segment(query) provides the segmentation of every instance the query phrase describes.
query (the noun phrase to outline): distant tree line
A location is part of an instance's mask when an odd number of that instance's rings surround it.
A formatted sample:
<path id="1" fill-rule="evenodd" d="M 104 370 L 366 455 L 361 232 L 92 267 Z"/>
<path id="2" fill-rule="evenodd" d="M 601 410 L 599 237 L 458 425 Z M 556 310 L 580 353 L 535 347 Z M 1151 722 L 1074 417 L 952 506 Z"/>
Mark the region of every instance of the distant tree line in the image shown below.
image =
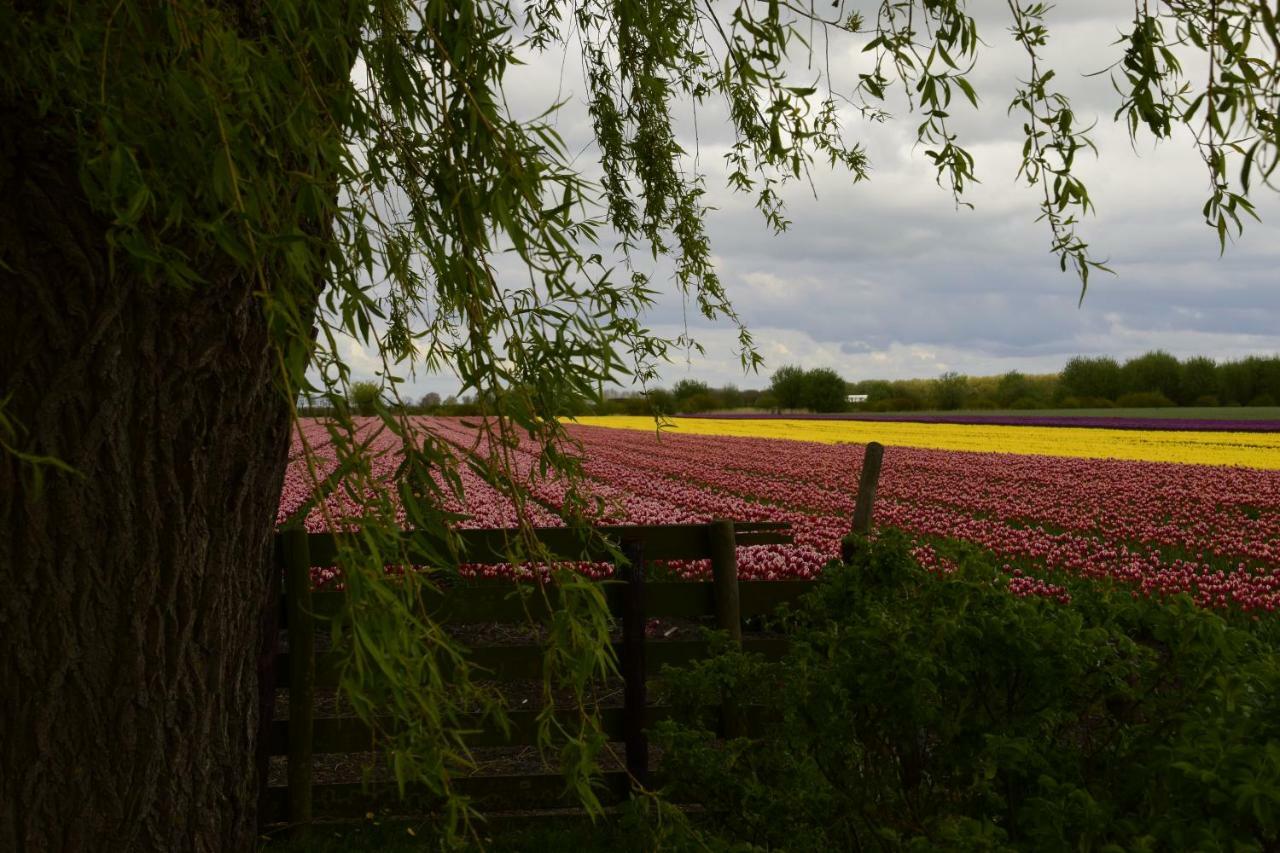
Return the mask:
<path id="1" fill-rule="evenodd" d="M 399 404 L 389 402 L 380 383 L 372 381 L 355 381 L 348 389 L 346 404 L 352 413 L 362 416 L 376 415 L 380 407 L 386 410 L 412 414 L 464 415 L 480 413 L 481 408 L 474 397 L 467 397 L 461 400 L 454 396 L 443 397 L 435 392 L 428 392 L 416 401 Z M 333 406 L 320 404 L 303 398 L 297 405 L 299 414 L 305 416 L 326 416 L 335 414 Z"/>
<path id="2" fill-rule="evenodd" d="M 743 410 L 839 412 L 847 408 L 848 383 L 836 371 L 826 368 L 805 370 L 799 366 L 790 365 L 779 368 L 773 375 L 768 389 L 740 389 L 732 384 L 717 388 L 697 380 L 685 379 L 678 382 L 669 390 L 658 388 L 639 394 L 614 396 L 601 399 L 591 409 L 592 414 L 615 414 L 648 415 L 656 411 L 663 414 L 691 414 L 705 412 Z"/>
<path id="3" fill-rule="evenodd" d="M 917 410 L 1257 406 L 1280 406 L 1280 356 L 1246 358 L 1220 362 L 1201 356 L 1181 360 L 1159 349 L 1122 362 L 1106 356 L 1071 358 L 1059 374 L 1025 375 L 1015 370 L 998 376 L 971 377 L 950 371 L 932 379 L 846 381 L 835 370 L 787 365 L 776 369 L 766 389 L 740 389 L 733 385 L 715 387 L 695 379 L 681 379 L 671 389 L 655 388 L 642 392 L 602 392 L 595 400 L 567 400 L 557 407 L 566 415 L 669 415 L 724 411 L 804 411 L 829 413 L 849 410 L 879 412 Z M 482 401 L 472 394 L 460 398 L 429 392 L 417 400 L 389 407 L 406 413 L 452 416 L 501 412 L 505 401 L 498 397 Z M 356 415 L 373 415 L 379 406 L 389 406 L 378 382 L 362 381 L 351 384 L 347 404 Z M 333 414 L 332 408 L 311 405 L 300 400 L 299 412 L 304 415 Z M 848 403 L 850 395 L 866 395 L 866 402 Z M 532 393 L 515 388 L 507 394 Z"/>
<path id="4" fill-rule="evenodd" d="M 852 393 L 867 394 L 868 400 L 857 408 L 869 411 L 951 410 L 962 409 L 1120 408 L 1191 406 L 1280 406 L 1280 356 L 1246 358 L 1220 362 L 1201 355 L 1181 361 L 1169 353 L 1158 350 L 1121 362 L 1110 357 L 1073 357 L 1058 374 L 1027 375 L 1014 371 L 998 376 L 970 377 L 948 372 L 938 378 L 889 381 L 867 380 L 850 384 Z"/>

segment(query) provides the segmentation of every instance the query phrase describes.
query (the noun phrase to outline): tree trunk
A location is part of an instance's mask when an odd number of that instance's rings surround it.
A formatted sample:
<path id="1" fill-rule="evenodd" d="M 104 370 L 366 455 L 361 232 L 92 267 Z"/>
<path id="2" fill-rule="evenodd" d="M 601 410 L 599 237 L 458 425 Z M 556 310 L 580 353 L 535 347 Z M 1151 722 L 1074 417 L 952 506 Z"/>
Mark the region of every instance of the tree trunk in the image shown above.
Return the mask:
<path id="1" fill-rule="evenodd" d="M 0 398 L 11 395 L 2 412 L 22 425 L 15 446 L 56 456 L 76 469 L 77 475 L 49 472 L 37 492 L 28 468 L 0 454 L 0 851 L 231 851 L 252 849 L 256 829 L 260 622 L 268 587 L 269 545 L 288 451 L 288 404 L 277 387 L 266 322 L 249 280 L 218 277 L 189 293 L 131 278 L 123 261 L 109 270 L 104 221 L 84 202 L 73 151 L 41 131 L 41 120 L 25 109 L 0 103 Z"/>

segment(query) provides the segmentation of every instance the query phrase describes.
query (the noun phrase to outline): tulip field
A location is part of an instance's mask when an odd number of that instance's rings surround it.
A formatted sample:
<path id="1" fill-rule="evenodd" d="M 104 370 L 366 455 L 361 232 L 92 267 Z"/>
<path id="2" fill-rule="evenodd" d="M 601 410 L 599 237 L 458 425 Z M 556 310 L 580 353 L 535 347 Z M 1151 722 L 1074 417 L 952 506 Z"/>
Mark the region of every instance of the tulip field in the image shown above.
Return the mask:
<path id="1" fill-rule="evenodd" d="M 832 444 L 878 442 L 882 444 L 931 449 L 1068 457 L 1237 466 L 1280 470 L 1280 423 L 1267 432 L 1242 428 L 1242 422 L 1213 422 L 1215 429 L 1205 429 L 1206 422 L 1194 421 L 1188 429 L 1170 429 L 1171 421 L 1160 422 L 1159 428 L 1133 429 L 1131 420 L 1079 427 L 1076 420 L 1059 419 L 1050 425 L 1040 418 L 1006 419 L 995 423 L 949 422 L 873 421 L 814 417 L 742 419 L 722 418 L 678 418 L 673 421 L 674 433 L 787 439 Z M 652 418 L 617 416 L 582 419 L 585 424 L 649 431 L 654 430 Z"/>
<path id="2" fill-rule="evenodd" d="M 1064 578 L 1111 578 L 1130 588 L 1134 595 L 1163 596 L 1186 591 L 1201 605 L 1260 614 L 1276 610 L 1280 599 L 1280 435 L 1254 433 L 1238 440 L 1230 433 L 1128 431 L 1117 458 L 1106 458 L 1106 430 L 1090 430 L 1091 454 L 1069 455 L 1072 439 L 1035 434 L 1032 451 L 996 452 L 907 446 L 887 433 L 892 427 L 965 429 L 966 447 L 978 443 L 980 429 L 990 429 L 988 448 L 1011 447 L 1008 430 L 1052 431 L 1052 427 L 861 424 L 856 427 L 882 433 L 861 438 L 886 444 L 874 524 L 898 526 L 916 539 L 916 554 L 929 567 L 946 572 L 946 560 L 934 549 L 946 540 L 961 540 L 989 551 L 1009 577 L 1012 593 L 1067 600 Z M 656 524 L 707 521 L 718 516 L 747 521 L 790 522 L 796 544 L 743 547 L 738 554 L 741 576 L 754 579 L 813 578 L 837 553 L 852 512 L 864 451 L 862 442 L 713 434 L 718 430 L 744 432 L 748 421 L 684 421 L 658 436 L 650 419 L 599 419 L 600 425 L 572 424 L 568 431 L 581 445 L 588 490 L 605 502 L 607 523 Z M 466 515 L 461 527 L 506 527 L 517 520 L 514 506 L 478 474 L 464 467 L 465 500 L 444 508 Z M 565 486 L 553 480 L 534 483 L 532 514 L 536 524 L 559 525 Z M 280 521 L 292 516 L 308 497 L 310 480 L 295 449 L 280 507 Z M 420 425 L 463 452 L 477 443 L 476 430 L 464 420 L 423 418 Z M 349 516 L 356 508 L 338 492 L 308 513 L 306 528 L 323 531 L 328 517 Z M 386 436 L 376 470 L 389 477 L 396 470 L 395 438 Z M 1156 458 L 1215 459 L 1214 453 L 1230 456 L 1230 464 L 1195 464 L 1138 459 L 1144 446 Z M 305 422 L 302 428 L 324 459 L 325 431 L 317 422 Z M 708 566 L 694 563 L 669 567 L 683 577 L 702 577 Z M 534 452 L 520 448 L 514 459 L 523 474 L 534 466 Z M 333 571 L 318 569 L 317 582 L 328 581 Z M 588 573 L 604 572 L 605 566 L 583 566 Z"/>

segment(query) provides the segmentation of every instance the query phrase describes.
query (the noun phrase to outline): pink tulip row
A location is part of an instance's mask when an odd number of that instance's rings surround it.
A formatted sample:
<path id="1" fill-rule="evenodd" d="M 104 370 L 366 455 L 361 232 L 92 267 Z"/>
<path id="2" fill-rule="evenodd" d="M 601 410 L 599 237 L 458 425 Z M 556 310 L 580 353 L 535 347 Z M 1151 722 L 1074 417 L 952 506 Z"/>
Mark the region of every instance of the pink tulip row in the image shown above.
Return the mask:
<path id="1" fill-rule="evenodd" d="M 465 501 L 454 497 L 446 487 L 443 509 L 449 512 L 464 513 L 469 517 L 459 525 L 465 528 L 509 526 L 516 521 L 516 513 L 513 504 L 468 467 L 459 467 L 458 473 L 462 482 Z M 304 521 L 305 529 L 314 532 L 324 531 L 335 525 L 354 523 L 366 512 L 364 503 L 350 492 L 355 490 L 349 486 L 337 488 L 310 510 Z M 311 494 L 313 478 L 302 456 L 301 437 L 295 436 L 294 451 L 286 474 L 279 515 L 282 522 L 297 511 Z M 372 480 L 384 483 L 390 482 L 403 458 L 399 438 L 388 432 L 383 432 L 374 439 L 369 449 Z M 303 425 L 307 440 L 316 452 L 315 466 L 320 480 L 336 468 L 335 453 L 323 428 L 315 421 Z M 550 513 L 535 509 L 538 524 L 556 524 L 559 520 Z M 404 510 L 397 510 L 397 521 L 405 522 Z M 365 500 L 373 496 L 372 490 L 364 489 Z"/>
<path id="2" fill-rule="evenodd" d="M 946 572 L 950 567 L 929 544 L 940 539 L 961 539 L 991 551 L 1004 563 L 1012 593 L 1066 600 L 1067 594 L 1054 576 L 1119 579 L 1140 594 L 1160 596 L 1188 591 L 1203 605 L 1273 612 L 1280 604 L 1280 471 L 892 448 L 886 450 L 876 506 L 876 524 L 899 526 L 918 537 L 917 554 L 930 569 Z M 863 447 L 746 438 L 665 434 L 573 426 L 569 433 L 581 444 L 587 493 L 605 504 L 604 522 L 644 524 L 703 522 L 719 516 L 746 521 L 786 521 L 792 525 L 796 545 L 740 548 L 739 569 L 747 579 L 810 578 L 839 553 L 839 541 L 847 532 L 861 469 Z M 463 527 L 500 527 L 514 525 L 517 515 L 512 501 L 464 465 L 465 503 L 448 500 L 444 509 L 467 514 Z M 567 487 L 557 479 L 537 479 L 536 447 L 521 445 L 507 454 L 514 473 L 529 486 L 532 499 L 528 511 L 535 524 L 558 525 Z M 489 446 L 474 427 L 451 419 L 424 419 L 421 427 L 453 445 L 458 454 L 487 452 Z M 306 499 L 308 478 L 296 461 L 290 468 L 281 505 L 282 517 Z M 375 473 L 390 478 L 400 460 L 394 436 L 376 442 Z M 322 503 L 332 519 L 358 516 L 359 503 L 340 491 Z M 707 574 L 705 561 L 671 565 L 680 576 L 697 577 Z M 306 519 L 308 530 L 326 529 L 319 506 Z M 323 452 L 326 437 L 316 424 L 304 426 Z M 608 572 L 607 565 L 581 566 L 592 576 Z M 486 567 L 476 574 L 501 574 L 510 568 Z"/>
<path id="3" fill-rule="evenodd" d="M 282 523 L 294 515 L 312 493 L 314 480 L 324 480 L 337 466 L 336 454 L 326 431 L 318 421 L 307 421 L 302 426 L 303 435 L 295 434 L 278 513 L 278 523 Z M 456 498 L 446 486 L 441 510 L 465 516 L 458 524 L 459 529 L 503 528 L 515 526 L 519 517 L 514 503 L 470 468 L 459 466 L 457 472 L 462 484 L 463 499 Z M 351 493 L 356 489 L 339 487 L 332 490 L 329 495 L 310 510 L 302 523 L 310 533 L 358 526 L 366 506 Z M 369 449 L 372 479 L 389 484 L 403 458 L 400 438 L 384 431 L 374 439 Z M 533 523 L 540 526 L 558 526 L 563 524 L 559 516 L 538 505 L 528 507 L 528 513 Z M 313 578 L 318 585 L 331 582 L 337 574 L 333 568 L 324 567 L 313 570 Z M 466 566 L 465 573 L 473 575 L 492 575 L 500 573 L 499 568 L 487 566 Z M 318 475 L 313 479 L 303 451 L 303 438 L 314 451 L 313 466 Z M 360 424 L 360 435 L 366 438 L 375 427 L 374 421 L 366 420 Z M 396 522 L 408 526 L 405 511 L 393 497 L 396 507 Z M 372 490 L 364 489 L 364 498 L 374 497 Z M 526 567 L 525 572 L 536 572 L 541 567 Z"/>
<path id="4" fill-rule="evenodd" d="M 747 521 L 791 521 L 795 530 L 795 546 L 747 546 L 738 551 L 739 574 L 746 579 L 813 578 L 827 561 L 824 548 L 831 537 L 840 538 L 841 521 L 833 518 L 826 519 L 802 512 L 786 513 L 739 496 L 652 476 L 624 463 L 604 462 L 589 450 L 582 464 L 589 478 L 584 485 L 589 497 L 602 499 L 606 508 L 602 523 L 649 524 L 704 523 L 718 517 Z M 530 477 L 536 461 L 531 448 L 518 448 L 513 458 L 519 477 L 532 482 L 531 491 L 548 508 L 558 509 L 563 505 L 565 485 L 557 481 L 537 481 Z M 706 560 L 672 561 L 666 568 L 678 576 L 688 578 L 706 578 L 711 570 Z M 440 433 L 461 448 L 475 446 L 474 434 L 455 425 L 445 425 Z"/>
<path id="5" fill-rule="evenodd" d="M 886 452 L 876 509 L 876 523 L 898 526 L 921 536 L 967 540 L 1029 570 L 1087 577 L 1117 577 L 1149 595 L 1191 592 L 1201 604 L 1270 611 L 1280 605 L 1280 473 L 1262 470 L 889 448 Z M 863 447 L 729 437 L 664 435 L 578 428 L 574 435 L 583 442 L 590 470 L 605 473 L 610 465 L 625 466 L 630 482 L 665 481 L 755 501 L 777 518 L 797 524 L 797 539 L 814 543 L 823 559 L 834 556 L 851 512 L 861 468 Z M 1017 582 L 1019 591 L 1033 590 L 1029 583 Z"/>

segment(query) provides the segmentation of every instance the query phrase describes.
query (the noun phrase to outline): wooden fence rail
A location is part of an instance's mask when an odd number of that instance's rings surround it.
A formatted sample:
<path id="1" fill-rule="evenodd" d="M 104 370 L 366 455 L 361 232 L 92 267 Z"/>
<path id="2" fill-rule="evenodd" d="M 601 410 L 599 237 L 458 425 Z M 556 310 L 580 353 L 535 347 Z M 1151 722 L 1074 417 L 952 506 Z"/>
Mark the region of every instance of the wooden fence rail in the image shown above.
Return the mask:
<path id="1" fill-rule="evenodd" d="M 611 610 L 622 622 L 622 640 L 614 649 L 624 681 L 624 707 L 602 710 L 602 725 L 609 738 L 624 742 L 626 774 L 606 774 L 606 791 L 625 790 L 623 782 L 645 784 L 649 774 L 647 727 L 671 715 L 667 707 L 647 705 L 646 679 L 666 665 L 680 665 L 708 656 L 706 641 L 646 641 L 645 624 L 651 617 L 712 618 L 747 650 L 777 658 L 786 650 L 780 638 L 742 638 L 741 619 L 770 612 L 782 603 L 793 602 L 813 585 L 807 581 L 738 581 L 736 546 L 792 542 L 786 523 L 719 521 L 703 524 L 599 527 L 603 538 L 585 547 L 578 535 L 561 527 L 536 530 L 537 539 L 557 559 L 615 560 L 617 581 L 604 589 Z M 344 593 L 310 591 L 310 568 L 333 564 L 343 544 L 336 535 L 289 530 L 278 535 L 277 557 L 286 577 L 280 616 L 288 633 L 289 651 L 276 657 L 276 681 L 289 686 L 289 718 L 270 723 L 269 754 L 288 756 L 288 787 L 269 789 L 264 799 L 264 823 L 286 822 L 303 828 L 315 817 L 359 816 L 391 795 L 378 786 L 312 784 L 313 755 L 372 751 L 375 747 L 373 730 L 357 717 L 314 717 L 316 689 L 337 687 L 343 655 L 340 650 L 315 651 L 316 622 L 341 612 Z M 544 589 L 545 595 L 521 595 L 515 582 L 487 581 L 425 594 L 420 606 L 437 618 L 470 623 L 523 622 L 547 618 L 559 603 L 555 588 Z M 535 800 L 554 801 L 564 792 L 561 776 L 473 776 L 462 786 L 479 801 L 530 804 Z M 540 679 L 544 660 L 541 648 L 533 644 L 472 647 L 468 662 L 492 679 Z M 522 746 L 536 743 L 536 711 L 511 711 L 509 734 L 485 727 L 478 718 L 466 740 L 469 746 Z M 462 532 L 464 562 L 495 564 L 509 561 L 515 530 L 473 530 Z M 645 567 L 655 561 L 711 559 L 713 582 L 655 582 L 647 580 Z M 724 733 L 745 734 L 749 723 L 741 708 L 722 708 Z M 424 553 L 443 553 L 445 542 L 415 533 L 409 536 Z M 401 808 L 426 807 L 425 799 L 411 794 Z"/>

